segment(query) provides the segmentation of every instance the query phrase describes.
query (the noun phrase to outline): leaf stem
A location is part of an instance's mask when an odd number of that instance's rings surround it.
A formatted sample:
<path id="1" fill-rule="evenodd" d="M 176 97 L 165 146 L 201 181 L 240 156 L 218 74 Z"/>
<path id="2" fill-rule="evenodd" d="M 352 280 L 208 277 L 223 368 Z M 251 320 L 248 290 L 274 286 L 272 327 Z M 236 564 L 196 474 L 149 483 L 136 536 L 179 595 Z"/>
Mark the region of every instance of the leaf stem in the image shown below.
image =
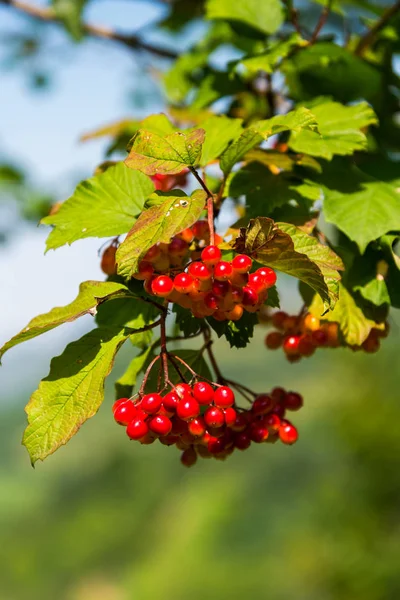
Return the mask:
<path id="1" fill-rule="evenodd" d="M 153 44 L 147 42 L 135 35 L 127 35 L 107 27 L 93 25 L 83 22 L 82 27 L 83 32 L 90 36 L 119 43 L 134 51 L 138 51 L 142 50 L 163 58 L 175 59 L 178 58 L 178 54 L 172 50 Z M 0 0 L 0 4 L 4 4 L 37 20 L 45 22 L 61 23 L 54 9 L 33 5 L 23 1 L 17 0 Z"/>
<path id="2" fill-rule="evenodd" d="M 191 172 L 203 188 L 207 195 L 207 212 L 208 222 L 210 233 L 210 244 L 214 246 L 215 240 L 214 213 L 214 196 L 204 181 L 195 168 L 191 166 L 189 168 Z"/>
<path id="3" fill-rule="evenodd" d="M 319 19 L 309 41 L 309 45 L 313 45 L 317 41 L 319 34 L 326 23 L 330 13 L 333 0 L 327 0 L 327 4 L 322 11 Z"/>

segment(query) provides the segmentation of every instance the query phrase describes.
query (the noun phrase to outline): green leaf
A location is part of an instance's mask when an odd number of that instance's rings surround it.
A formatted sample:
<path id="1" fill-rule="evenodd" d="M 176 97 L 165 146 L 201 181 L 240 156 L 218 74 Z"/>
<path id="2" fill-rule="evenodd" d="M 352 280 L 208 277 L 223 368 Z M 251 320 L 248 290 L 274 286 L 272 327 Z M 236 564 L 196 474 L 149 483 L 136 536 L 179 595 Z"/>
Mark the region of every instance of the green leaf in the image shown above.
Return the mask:
<path id="1" fill-rule="evenodd" d="M 302 107 L 283 115 L 278 115 L 269 119 L 256 122 L 242 133 L 237 140 L 233 142 L 221 156 L 220 166 L 225 175 L 229 173 L 235 164 L 242 159 L 245 154 L 255 146 L 266 140 L 273 135 L 290 130 L 297 136 L 304 129 L 316 129 L 317 125 L 316 120 L 312 112 L 306 108 Z"/>
<path id="2" fill-rule="evenodd" d="M 183 308 L 179 305 L 174 303 L 172 309 L 176 316 L 176 324 L 179 330 L 186 338 L 199 332 L 203 320 L 194 317 L 190 310 Z"/>
<path id="3" fill-rule="evenodd" d="M 288 39 L 275 41 L 270 44 L 266 51 L 252 56 L 246 56 L 235 63 L 235 70 L 238 71 L 241 66 L 246 77 L 254 77 L 259 71 L 263 71 L 267 73 L 273 73 L 279 63 L 291 53 L 294 48 L 306 46 L 309 43 L 301 37 L 298 33 L 293 33 Z"/>
<path id="4" fill-rule="evenodd" d="M 318 132 L 306 130 L 291 135 L 288 144 L 295 151 L 321 157 L 330 161 L 334 155 L 345 155 L 352 154 L 357 150 L 365 150 L 367 146 L 367 138 L 360 130 L 368 126 L 378 124 L 374 111 L 365 101 L 349 107 L 336 102 L 326 102 L 312 107 L 311 109 L 318 123 Z"/>
<path id="5" fill-rule="evenodd" d="M 242 130 L 242 119 L 232 119 L 223 115 L 221 116 L 213 116 L 201 123 L 201 127 L 205 132 L 205 138 L 202 149 L 200 164 L 200 166 L 206 166 L 220 155 L 226 148 L 231 140 L 232 140 L 238 136 Z"/>
<path id="6" fill-rule="evenodd" d="M 206 194 L 203 190 L 195 190 L 189 197 L 179 190 L 156 195 L 166 197 L 162 204 L 155 205 L 143 212 L 123 242 L 118 249 L 116 257 L 119 274 L 126 278 L 131 277 L 137 270 L 140 259 L 150 247 L 158 242 L 169 243 L 172 237 L 184 229 L 191 226 L 199 217 L 205 206 Z"/>
<path id="7" fill-rule="evenodd" d="M 168 97 L 172 102 L 177 103 L 183 102 L 192 88 L 193 84 L 193 75 L 199 70 L 206 66 L 210 52 L 208 49 L 193 49 L 193 50 L 178 57 L 171 68 L 164 77 L 164 84 Z"/>
<path id="8" fill-rule="evenodd" d="M 130 153 L 125 163 L 130 169 L 137 169 L 148 175 L 153 175 L 157 173 L 166 174 L 175 174 L 181 172 L 184 166 L 192 166 L 199 162 L 205 134 L 204 130 L 198 129 L 185 133 L 179 131 L 166 135 L 159 135 L 148 130 L 140 129 L 133 138 Z"/>
<path id="9" fill-rule="evenodd" d="M 338 323 L 343 337 L 347 344 L 359 346 L 366 340 L 372 328 L 382 328 L 379 324 L 367 318 L 362 310 L 356 303 L 355 299 L 343 285 L 339 283 L 339 298 L 333 310 L 326 314 L 323 319 Z M 319 317 L 323 311 L 321 303 L 317 297 L 315 297 L 309 309 L 311 313 Z"/>
<path id="10" fill-rule="evenodd" d="M 320 186 L 313 184 L 299 184 L 284 172 L 277 174 L 273 174 L 270 169 L 258 163 L 250 163 L 238 171 L 235 172 L 229 180 L 224 193 L 229 196 L 235 198 L 246 195 L 246 215 L 251 218 L 255 218 L 260 215 L 269 215 L 274 208 L 279 207 L 293 200 L 298 201 L 304 197 L 312 201 L 318 200 L 321 196 Z"/>
<path id="11" fill-rule="evenodd" d="M 99 326 L 110 327 L 128 328 L 131 330 L 136 330 L 141 329 L 153 323 L 161 312 L 153 305 L 143 301 L 136 297 L 132 296 L 130 297 L 118 298 L 112 299 L 108 302 L 100 306 L 96 316 L 96 320 Z M 131 332 L 130 339 L 133 345 L 142 348 L 148 346 L 151 342 L 153 335 L 153 329 L 146 331 L 137 333 Z"/>
<path id="12" fill-rule="evenodd" d="M 322 171 L 321 165 L 313 157 L 306 155 L 301 155 L 289 154 L 268 149 L 255 148 L 251 150 L 243 157 L 246 162 L 258 162 L 265 165 L 265 166 L 274 167 L 287 171 L 293 171 L 296 166 L 313 169 L 318 172 Z"/>
<path id="13" fill-rule="evenodd" d="M 244 2 L 236 2 L 232 0 L 207 0 L 206 5 L 206 17 L 209 19 L 218 19 L 238 21 L 242 22 L 264 33 L 269 34 L 273 33 L 279 29 L 283 22 L 284 18 L 283 8 L 279 0 L 264 0 L 262 3 L 257 0 L 247 0 Z"/>
<path id="14" fill-rule="evenodd" d="M 267 299 L 264 304 L 267 306 L 274 308 L 280 308 L 280 301 L 277 288 L 275 285 L 268 289 L 268 295 Z"/>
<path id="15" fill-rule="evenodd" d="M 371 177 L 356 167 L 347 165 L 330 170 L 325 170 L 320 179 L 324 195 L 324 211 L 326 220 L 334 224 L 340 229 L 352 240 L 356 242 L 362 253 L 366 250 L 367 244 L 390 231 L 400 228 L 400 194 L 398 190 L 389 184 Z"/>
<path id="16" fill-rule="evenodd" d="M 393 235 L 389 234 L 380 238 L 379 242 L 381 246 L 388 256 L 391 261 L 393 261 L 395 267 L 400 271 L 400 256 L 396 252 L 396 246 L 398 247 L 400 243 L 400 234 L 395 234 Z"/>
<path id="17" fill-rule="evenodd" d="M 120 330 L 99 328 L 89 332 L 80 339 L 68 345 L 62 354 L 52 360 L 49 375 L 41 381 L 39 387 L 33 394 L 26 408 L 28 419 L 28 425 L 22 441 L 29 453 L 33 465 L 38 459 L 43 460 L 58 449 L 62 445 L 67 443 L 85 421 L 96 413 L 101 404 L 104 394 L 104 379 L 111 371 L 116 352 L 128 336 Z"/>
<path id="18" fill-rule="evenodd" d="M 219 337 L 225 336 L 231 347 L 242 348 L 246 347 L 252 338 L 254 331 L 254 327 L 258 322 L 258 318 L 256 314 L 252 313 L 244 312 L 240 320 L 236 321 L 217 321 L 212 317 L 206 318 L 209 324 Z"/>
<path id="19" fill-rule="evenodd" d="M 113 297 L 120 295 L 126 295 L 130 293 L 128 289 L 125 285 L 119 283 L 109 282 L 88 281 L 81 284 L 79 288 L 79 293 L 75 300 L 64 307 L 58 307 L 54 308 L 49 312 L 38 316 L 31 320 L 26 327 L 3 346 L 0 350 L 0 359 L 6 351 L 19 344 L 34 338 L 66 322 L 72 321 L 88 313 L 95 315 L 98 307 L 101 303 Z"/>
<path id="20" fill-rule="evenodd" d="M 81 40 L 84 34 L 81 18 L 83 9 L 88 0 L 52 0 L 52 2 L 57 19 L 63 23 L 66 29 L 73 39 L 77 41 Z"/>
<path id="21" fill-rule="evenodd" d="M 46 225 L 53 225 L 54 227 L 47 240 L 46 245 L 47 250 L 54 249 L 81 239 L 89 237 L 107 237 L 116 236 L 129 231 L 142 209 L 147 198 L 154 190 L 154 186 L 151 180 L 141 172 L 129 169 L 125 166 L 123 162 L 119 162 L 102 173 L 80 183 L 71 197 L 63 203 L 56 214 L 45 217 L 41 222 Z"/>
<path id="22" fill-rule="evenodd" d="M 328 96 L 340 102 L 345 103 L 358 100 L 362 98 L 375 105 L 382 94 L 382 78 L 383 73 L 381 69 L 354 55 L 350 50 L 331 42 L 319 42 L 293 54 L 288 60 L 284 61 L 281 68 L 286 78 L 286 82 L 290 91 L 290 97 L 298 101 L 310 100 L 318 96 Z"/>
<path id="23" fill-rule="evenodd" d="M 116 399 L 124 397 L 131 397 L 138 375 L 144 370 L 146 365 L 149 361 L 149 357 L 152 352 L 151 347 L 148 347 L 135 357 L 131 361 L 128 367 L 122 376 L 115 382 L 116 394 Z"/>
<path id="24" fill-rule="evenodd" d="M 391 301 L 390 297 L 385 280 L 382 278 L 375 277 L 363 285 L 358 285 L 353 288 L 354 290 L 359 292 L 365 300 L 377 306 L 381 306 L 382 304 L 386 304 L 390 305 Z"/>
<path id="25" fill-rule="evenodd" d="M 337 299 L 337 289 L 340 278 L 338 271 L 343 269 L 342 261 L 330 248 L 319 243 L 316 238 L 308 235 L 291 224 L 283 223 L 275 223 L 270 219 L 263 217 L 251 221 L 246 229 L 240 229 L 241 233 L 235 244 L 235 249 L 239 252 L 245 252 L 251 256 L 260 263 L 279 270 L 295 277 L 306 283 L 320 295 L 327 309 L 334 306 Z"/>

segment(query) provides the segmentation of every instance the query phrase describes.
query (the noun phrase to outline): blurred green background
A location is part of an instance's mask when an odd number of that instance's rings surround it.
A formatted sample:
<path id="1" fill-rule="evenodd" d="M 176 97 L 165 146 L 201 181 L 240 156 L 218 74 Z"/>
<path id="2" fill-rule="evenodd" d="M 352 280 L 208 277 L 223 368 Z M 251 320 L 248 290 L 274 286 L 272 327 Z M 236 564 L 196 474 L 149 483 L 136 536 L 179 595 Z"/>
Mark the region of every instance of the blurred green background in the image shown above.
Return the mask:
<path id="1" fill-rule="evenodd" d="M 267 352 L 263 345 L 264 329 L 247 350 L 236 351 L 219 342 L 215 345 L 223 372 L 262 392 L 278 384 L 303 394 L 306 406 L 292 417 L 300 432 L 300 441 L 293 447 L 266 444 L 236 453 L 225 462 L 201 460 L 189 471 L 181 466 L 176 448 L 132 444 L 112 419 L 113 381 L 121 374 L 129 358 L 129 347 L 124 348 L 107 383 L 106 399 L 97 417 L 89 421 L 71 442 L 33 470 L 20 440 L 26 423 L 23 408 L 41 377 L 46 375 L 50 357 L 61 352 L 67 342 L 82 335 L 81 325 L 67 325 L 6 355 L 0 375 L 0 600 L 287 600 L 394 600 L 400 597 L 400 360 L 399 343 L 400 311 L 391 321 L 392 333 L 376 356 L 342 350 L 322 350 L 300 364 L 288 365 L 281 352 Z M 16 166 L 13 188 L 0 189 L 0 241 L 7 241 L 0 248 L 0 345 L 32 317 L 73 298 L 80 280 L 101 278 L 97 254 L 100 240 L 87 240 L 42 257 L 46 232 L 21 222 L 21 216 L 34 219 L 50 201 L 67 197 L 79 179 L 88 176 L 103 157 L 108 141 L 77 145 L 81 133 L 130 115 L 139 118 L 162 108 L 163 97 L 147 75 L 155 64 L 92 40 L 72 48 L 65 34 L 56 28 L 39 27 L 16 16 L 0 3 L 0 164 Z M 129 21 L 145 28 L 163 8 L 162 4 L 105 0 L 88 5 L 88 20 L 123 28 Z M 31 39 L 40 41 L 39 52 L 25 55 L 18 49 Z M 191 30 L 168 43 L 180 49 L 191 40 Z M 284 292 L 292 307 L 296 304 L 294 287 Z"/>
<path id="2" fill-rule="evenodd" d="M 263 350 L 263 330 L 249 349 L 229 352 L 221 345 L 216 348 L 224 371 L 261 391 L 278 384 L 303 393 L 306 407 L 292 418 L 300 430 L 300 441 L 293 447 L 263 444 L 235 454 L 225 462 L 201 460 L 191 470 L 180 466 L 178 451 L 157 444 L 142 447 L 128 440 L 123 429 L 113 424 L 111 409 L 113 399 L 112 380 L 121 370 L 130 348 L 119 359 L 108 384 L 108 395 L 98 415 L 65 447 L 34 470 L 30 468 L 26 451 L 18 445 L 24 425 L 22 406 L 28 395 L 16 394 L 15 407 L 1 412 L 0 524 L 0 598 L 10 600 L 40 599 L 81 600 L 160 600 L 269 598 L 275 600 L 356 600 L 391 600 L 400 597 L 400 434 L 398 323 L 392 322 L 393 333 L 376 356 L 343 350 L 324 350 L 302 363 L 289 366 L 281 354 Z"/>

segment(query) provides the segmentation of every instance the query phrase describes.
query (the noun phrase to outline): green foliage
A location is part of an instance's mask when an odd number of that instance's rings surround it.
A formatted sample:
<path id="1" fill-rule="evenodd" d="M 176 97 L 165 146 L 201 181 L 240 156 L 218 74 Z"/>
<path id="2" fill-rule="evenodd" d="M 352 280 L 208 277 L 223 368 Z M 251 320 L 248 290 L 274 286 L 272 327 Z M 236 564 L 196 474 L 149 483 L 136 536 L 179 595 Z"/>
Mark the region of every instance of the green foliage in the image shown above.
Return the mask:
<path id="1" fill-rule="evenodd" d="M 28 419 L 28 426 L 24 435 L 23 442 L 29 453 L 33 465 L 38 459 L 43 460 L 71 438 L 85 421 L 96 413 L 103 399 L 104 393 L 104 380 L 111 370 L 116 352 L 128 337 L 124 330 L 105 328 L 98 328 L 88 333 L 79 340 L 68 345 L 62 355 L 52 359 L 49 375 L 41 381 L 39 387 L 33 394 L 26 408 Z"/>
<path id="2" fill-rule="evenodd" d="M 325 308 L 333 307 L 338 297 L 338 282 L 340 278 L 338 270 L 343 269 L 342 260 L 329 248 L 319 243 L 316 238 L 308 235 L 294 226 L 286 223 L 275 223 L 270 219 L 266 218 L 251 219 L 247 229 L 242 228 L 234 247 L 239 252 L 245 252 L 262 264 L 279 270 L 295 277 L 312 287 L 322 298 Z"/>
<path id="3" fill-rule="evenodd" d="M 117 296 L 129 294 L 129 290 L 125 285 L 118 283 L 108 282 L 88 281 L 81 284 L 77 298 L 72 302 L 64 307 L 52 309 L 49 313 L 38 316 L 31 320 L 25 328 L 8 342 L 0 349 L 0 358 L 8 350 L 16 345 L 34 338 L 66 322 L 72 321 L 86 314 L 96 315 L 98 305 L 106 300 Z"/>
<path id="4" fill-rule="evenodd" d="M 80 183 L 71 197 L 63 203 L 57 212 L 42 219 L 42 224 L 55 226 L 47 240 L 47 250 L 57 248 L 65 244 L 89 237 L 102 237 L 117 236 L 127 232 L 140 214 L 147 198 L 154 190 L 154 186 L 149 178 L 141 172 L 130 169 L 120 162 L 97 175 Z"/>
<path id="5" fill-rule="evenodd" d="M 342 284 L 339 284 L 340 288 L 339 293 L 339 299 L 332 311 L 325 314 L 323 319 L 339 323 L 341 334 L 348 345 L 360 346 L 367 338 L 372 328 L 383 328 L 380 324 L 368 318 L 363 311 L 357 304 L 354 298 Z M 320 300 L 316 297 L 309 308 L 311 313 L 319 317 L 322 313 Z"/>
<path id="6" fill-rule="evenodd" d="M 282 6 L 279 0 L 267 0 L 261 4 L 256 0 L 248 0 L 244 3 L 237 3 L 230 0 L 207 0 L 206 7 L 206 14 L 208 19 L 218 19 L 238 21 L 267 34 L 274 33 L 282 24 L 284 16 Z"/>
<path id="7" fill-rule="evenodd" d="M 109 282 L 85 282 L 75 302 L 34 319 L 3 347 L 0 352 L 84 314 L 96 314 L 97 329 L 71 345 L 53 361 L 49 377 L 43 381 L 28 406 L 29 424 L 25 439 L 33 461 L 46 456 L 66 441 L 100 405 L 104 379 L 122 342 L 127 339 L 140 350 L 117 383 L 117 394 L 132 395 L 138 378 L 160 348 L 166 353 L 166 315 L 175 339 L 205 335 L 202 350 L 182 350 L 178 355 L 203 376 L 213 379 L 204 358 L 211 329 L 232 347 L 244 348 L 254 336 L 257 303 L 237 321 L 220 321 L 228 315 L 229 298 L 219 311 L 226 314 L 196 318 L 189 310 L 150 295 L 149 283 L 137 282 L 139 263 L 151 247 L 159 243 L 165 252 L 173 237 L 207 216 L 210 224 L 215 218 L 224 259 L 232 259 L 236 251 L 247 253 L 258 263 L 293 276 L 300 282 L 300 294 L 313 313 L 338 323 L 345 343 L 357 348 L 366 340 L 372 328 L 383 328 L 390 306 L 400 307 L 400 261 L 398 250 L 400 236 L 399 115 L 400 79 L 394 69 L 399 48 L 397 4 L 388 9 L 362 1 L 327 3 L 321 0 L 296 6 L 276 0 L 233 2 L 229 0 L 178 0 L 168 4 L 158 24 L 159 30 L 180 33 L 202 18 L 201 36 L 170 65 L 152 68 L 162 82 L 169 102 L 168 114 L 152 114 L 142 120 L 128 118 L 84 134 L 83 141 L 104 136 L 111 138 L 106 157 L 128 151 L 124 161 L 107 160 L 99 165 L 94 176 L 79 184 L 71 197 L 48 215 L 49 199 L 32 192 L 22 203 L 29 219 L 47 214 L 42 223 L 53 227 L 46 244 L 49 250 L 89 237 L 127 237 L 117 241 L 116 264 L 104 269 L 111 274 Z M 60 20 L 75 40 L 96 29 L 82 24 L 83 0 L 54 0 L 45 19 Z M 1 191 L 20 202 L 27 188 L 24 176 L 6 163 L 0 170 Z M 139 49 L 170 58 L 171 50 L 155 47 L 136 36 L 101 32 L 97 35 L 118 41 L 134 51 Z M 168 262 L 172 278 L 186 260 L 196 260 L 205 242 L 189 241 L 185 259 Z M 273 308 L 287 302 L 278 280 L 278 288 L 272 287 L 260 301 Z M 190 290 L 202 306 L 197 316 L 210 315 L 204 299 L 205 289 Z M 352 31 L 358 18 L 366 31 L 344 40 L 343 30 Z M 38 45 L 33 37 L 22 55 L 36 57 Z M 158 387 L 158 367 L 146 384 Z M 179 365 L 169 375 L 178 382 Z M 154 260 L 155 274 L 166 271 Z M 161 324 L 160 339 L 152 337 Z"/>
<path id="8" fill-rule="evenodd" d="M 130 154 L 125 161 L 126 165 L 132 169 L 138 169 L 148 175 L 155 175 L 156 173 L 167 174 L 172 174 L 181 172 L 184 166 L 192 166 L 198 163 L 200 158 L 202 144 L 204 140 L 205 132 L 201 128 L 188 133 L 176 132 L 164 136 L 142 129 L 135 134 L 131 142 Z"/>
<path id="9" fill-rule="evenodd" d="M 347 155 L 352 154 L 357 150 L 364 150 L 367 146 L 367 139 L 361 129 L 377 123 L 376 116 L 368 104 L 362 103 L 351 106 L 344 106 L 335 102 L 324 102 L 311 107 L 311 109 L 318 123 L 318 132 L 312 131 L 303 131 L 291 135 L 289 142 L 290 147 L 295 151 L 331 160 L 334 155 Z"/>
<path id="10" fill-rule="evenodd" d="M 156 193 L 157 197 L 163 200 L 161 204 L 156 205 L 143 212 L 119 248 L 117 254 L 118 271 L 123 277 L 127 278 L 137 271 L 139 261 L 149 248 L 158 242 L 168 243 L 174 235 L 193 224 L 199 217 L 204 208 L 206 197 L 204 190 L 196 190 L 189 196 L 178 190 L 165 193 Z"/>

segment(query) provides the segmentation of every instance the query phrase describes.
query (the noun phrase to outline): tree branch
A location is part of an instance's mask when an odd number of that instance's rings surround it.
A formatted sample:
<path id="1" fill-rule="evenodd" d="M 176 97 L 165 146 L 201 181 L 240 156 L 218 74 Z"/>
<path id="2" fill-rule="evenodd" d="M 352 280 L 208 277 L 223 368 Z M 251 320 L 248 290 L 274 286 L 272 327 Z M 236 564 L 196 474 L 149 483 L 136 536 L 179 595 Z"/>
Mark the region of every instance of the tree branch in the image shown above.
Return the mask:
<path id="1" fill-rule="evenodd" d="M 96 38 L 114 41 L 126 46 L 132 50 L 142 50 L 160 57 L 173 59 L 177 58 L 178 54 L 166 48 L 151 44 L 146 42 L 136 35 L 129 35 L 123 34 L 109 28 L 85 23 L 82 26 L 84 32 L 88 35 Z M 61 23 L 53 9 L 43 7 L 35 6 L 23 1 L 17 0 L 0 0 L 0 4 L 4 4 L 37 20 L 45 22 Z"/>
<path id="2" fill-rule="evenodd" d="M 333 0 L 327 0 L 327 4 L 326 5 L 323 9 L 321 13 L 320 17 L 310 39 L 309 43 L 310 45 L 314 44 L 317 40 L 320 32 L 324 26 L 329 16 Z"/>
<path id="3" fill-rule="evenodd" d="M 359 41 L 354 52 L 356 56 L 361 56 L 367 48 L 369 46 L 370 46 L 377 34 L 387 25 L 388 21 L 400 11 L 400 0 L 395 3 L 384 12 L 379 20 L 378 19 L 371 28 Z"/>

